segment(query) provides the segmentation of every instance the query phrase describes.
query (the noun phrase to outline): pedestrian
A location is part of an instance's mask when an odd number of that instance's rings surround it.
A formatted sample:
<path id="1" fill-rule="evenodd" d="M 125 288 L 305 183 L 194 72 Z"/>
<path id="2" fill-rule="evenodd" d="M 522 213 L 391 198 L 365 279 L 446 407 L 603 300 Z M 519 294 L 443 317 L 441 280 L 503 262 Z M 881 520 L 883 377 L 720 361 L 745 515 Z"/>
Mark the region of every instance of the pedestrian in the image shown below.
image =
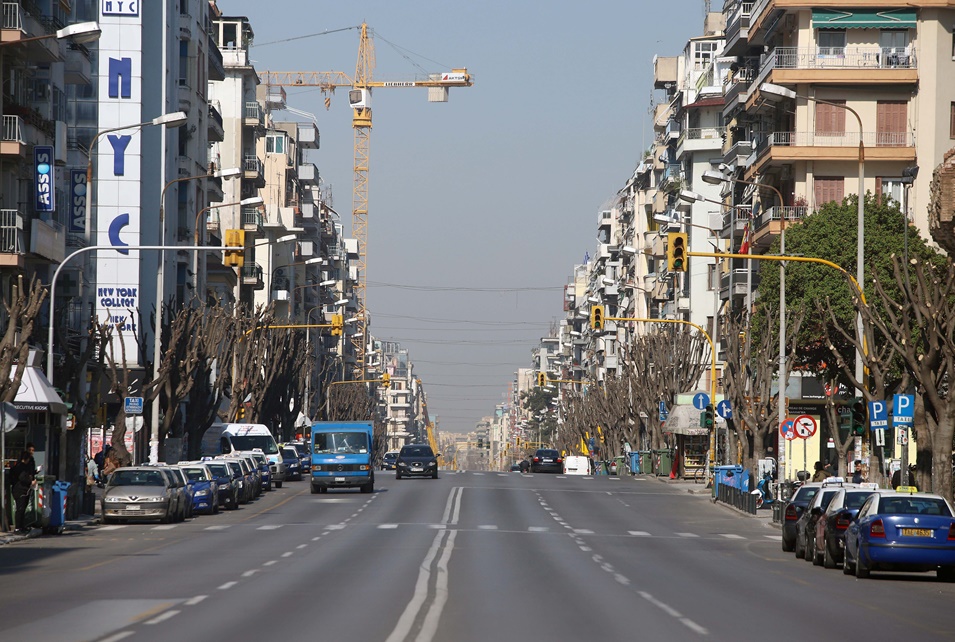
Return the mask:
<path id="1" fill-rule="evenodd" d="M 92 490 L 93 486 L 98 482 L 98 468 L 94 459 L 87 456 L 86 471 L 86 479 L 88 490 Z"/>
<path id="2" fill-rule="evenodd" d="M 35 452 L 35 446 L 32 442 L 28 442 L 25 446 L 24 451 L 29 457 L 27 462 L 29 467 L 31 471 L 31 474 L 35 476 L 39 472 L 37 468 L 34 456 Z"/>
<path id="3" fill-rule="evenodd" d="M 903 485 L 902 478 L 902 472 L 901 468 L 893 473 L 891 480 L 891 487 L 894 489 Z M 909 480 L 907 486 L 918 488 L 915 479 L 915 473 L 917 469 L 916 464 L 909 464 Z"/>
<path id="4" fill-rule="evenodd" d="M 854 470 L 853 474 L 851 478 L 851 482 L 857 484 L 865 482 L 865 477 L 863 473 L 863 469 L 861 460 L 856 460 L 854 463 Z"/>
<path id="5" fill-rule="evenodd" d="M 18 461 L 9 471 L 11 481 L 10 483 L 15 506 L 15 530 L 19 533 L 25 533 L 29 531 L 25 526 L 25 513 L 30 491 L 35 484 L 35 467 L 31 462 L 32 458 L 29 452 L 23 450 Z"/>
<path id="6" fill-rule="evenodd" d="M 814 465 L 814 473 L 811 479 L 812 482 L 821 482 L 828 478 L 829 475 L 821 461 L 817 461 Z"/>

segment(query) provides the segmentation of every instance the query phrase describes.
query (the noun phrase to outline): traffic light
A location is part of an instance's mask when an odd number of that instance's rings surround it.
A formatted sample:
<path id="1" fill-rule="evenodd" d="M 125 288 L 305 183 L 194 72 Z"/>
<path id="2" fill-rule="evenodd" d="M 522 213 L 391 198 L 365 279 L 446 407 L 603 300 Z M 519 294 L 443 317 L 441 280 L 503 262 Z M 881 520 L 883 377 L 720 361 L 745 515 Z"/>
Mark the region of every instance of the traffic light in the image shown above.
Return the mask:
<path id="1" fill-rule="evenodd" d="M 224 265 L 239 267 L 243 267 L 244 263 L 245 243 L 245 231 L 240 229 L 227 229 L 225 236 L 225 249 L 223 261 Z"/>
<path id="2" fill-rule="evenodd" d="M 592 305 L 591 308 L 590 319 L 592 330 L 603 330 L 604 326 L 604 306 L 600 305 Z"/>
<path id="3" fill-rule="evenodd" d="M 481 449 L 484 447 L 483 443 L 483 439 L 482 437 L 478 437 L 477 442 L 477 446 L 480 450 Z"/>
<path id="4" fill-rule="evenodd" d="M 715 421 L 715 411 L 713 405 L 707 405 L 704 409 L 701 416 L 701 427 L 709 430 L 713 429 Z"/>
<path id="5" fill-rule="evenodd" d="M 546 384 L 546 377 L 545 373 L 541 372 L 540 371 L 537 375 L 537 383 L 538 387 L 544 387 Z"/>
<path id="6" fill-rule="evenodd" d="M 237 411 L 237 419 L 241 419 L 240 420 L 245 418 L 246 410 L 244 406 L 240 406 Z"/>
<path id="7" fill-rule="evenodd" d="M 851 434 L 855 436 L 864 436 L 866 431 L 866 425 L 867 421 L 866 412 L 866 403 L 860 400 L 855 402 L 852 407 L 851 420 Z"/>
<path id="8" fill-rule="evenodd" d="M 673 233 L 668 233 L 667 262 L 668 270 L 672 272 L 686 272 L 688 267 L 687 246 L 687 233 L 675 232 Z"/>
<path id="9" fill-rule="evenodd" d="M 343 315 L 339 314 L 333 314 L 331 321 L 332 326 L 331 331 L 332 336 L 340 336 L 343 331 Z"/>
<path id="10" fill-rule="evenodd" d="M 390 374 L 388 373 L 383 373 L 381 377 L 381 383 L 383 387 L 388 388 L 390 385 Z"/>

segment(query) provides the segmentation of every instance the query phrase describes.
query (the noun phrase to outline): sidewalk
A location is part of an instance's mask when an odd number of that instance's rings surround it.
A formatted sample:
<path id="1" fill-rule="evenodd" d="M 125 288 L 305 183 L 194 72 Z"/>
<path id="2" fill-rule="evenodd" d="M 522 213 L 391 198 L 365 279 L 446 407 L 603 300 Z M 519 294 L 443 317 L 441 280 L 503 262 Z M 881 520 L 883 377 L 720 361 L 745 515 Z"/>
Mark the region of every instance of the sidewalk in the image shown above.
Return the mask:
<path id="1" fill-rule="evenodd" d="M 646 477 L 694 495 L 706 496 L 713 504 L 730 511 L 742 517 L 758 520 L 768 527 L 781 529 L 781 524 L 772 522 L 773 513 L 772 508 L 759 509 L 755 515 L 736 508 L 725 503 L 716 501 L 712 496 L 712 490 L 703 483 L 680 479 L 671 479 L 665 476 L 643 475 Z"/>
<path id="2" fill-rule="evenodd" d="M 42 528 L 38 527 L 33 527 L 26 533 L 4 532 L 0 531 L 0 546 L 6 545 L 12 543 L 40 537 L 45 535 Z M 70 531 L 81 530 L 89 526 L 99 523 L 100 519 L 98 515 L 89 515 L 79 514 L 76 519 L 66 520 L 63 527 L 63 531 Z M 95 506 L 99 506 L 100 499 L 102 494 L 102 489 L 94 487 L 93 491 L 96 497 L 96 501 Z"/>

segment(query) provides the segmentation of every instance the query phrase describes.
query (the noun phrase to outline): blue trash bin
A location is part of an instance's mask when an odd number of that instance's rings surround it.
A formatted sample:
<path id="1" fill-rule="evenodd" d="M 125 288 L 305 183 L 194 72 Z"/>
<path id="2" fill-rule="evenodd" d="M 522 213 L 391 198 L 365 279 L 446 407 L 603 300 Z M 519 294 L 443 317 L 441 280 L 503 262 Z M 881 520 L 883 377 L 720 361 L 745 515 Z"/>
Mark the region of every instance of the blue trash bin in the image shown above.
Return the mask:
<path id="1" fill-rule="evenodd" d="M 717 497 L 719 493 L 719 485 L 724 484 L 735 487 L 741 490 L 747 490 L 744 488 L 743 467 L 740 465 L 722 465 L 715 467 L 714 473 L 713 496 Z"/>
<path id="2" fill-rule="evenodd" d="M 642 472 L 640 466 L 640 453 L 636 451 L 630 451 L 630 471 L 632 475 Z"/>
<path id="3" fill-rule="evenodd" d="M 44 530 L 49 533 L 58 534 L 62 532 L 65 524 L 66 504 L 70 483 L 63 481 L 55 481 L 52 486 L 49 523 Z"/>

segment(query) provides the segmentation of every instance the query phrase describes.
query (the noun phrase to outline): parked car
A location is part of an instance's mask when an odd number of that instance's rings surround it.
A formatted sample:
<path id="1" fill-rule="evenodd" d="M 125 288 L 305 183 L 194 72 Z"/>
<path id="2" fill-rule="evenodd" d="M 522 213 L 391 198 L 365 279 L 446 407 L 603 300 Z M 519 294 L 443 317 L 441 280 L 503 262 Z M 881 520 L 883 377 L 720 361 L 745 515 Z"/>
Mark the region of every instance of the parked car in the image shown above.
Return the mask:
<path id="1" fill-rule="evenodd" d="M 218 495 L 218 486 L 215 477 L 209 468 L 201 463 L 186 463 L 178 466 L 186 476 L 188 485 L 191 487 L 193 499 L 193 513 L 208 514 L 218 513 L 219 508 Z"/>
<path id="2" fill-rule="evenodd" d="M 563 473 L 563 459 L 560 454 L 556 449 L 538 449 L 535 453 L 531 460 L 531 465 L 530 469 L 531 473 L 548 472 L 559 473 Z"/>
<path id="3" fill-rule="evenodd" d="M 428 476 L 434 479 L 438 478 L 437 458 L 440 454 L 436 455 L 428 444 L 410 444 L 402 447 L 396 459 L 396 479 L 413 476 Z"/>
<path id="4" fill-rule="evenodd" d="M 254 467 L 259 471 L 259 475 L 262 491 L 271 491 L 273 487 L 272 468 L 267 457 L 260 451 L 243 451 L 238 454 L 250 458 Z"/>
<path id="5" fill-rule="evenodd" d="M 242 471 L 243 479 L 243 488 L 245 492 L 245 503 L 250 502 L 261 494 L 261 473 L 258 468 L 251 459 L 235 454 L 222 456 L 222 458 L 239 466 Z"/>
<path id="6" fill-rule="evenodd" d="M 386 452 L 383 457 L 381 468 L 383 470 L 396 470 L 396 463 L 399 451 L 395 450 L 391 450 Z"/>
<path id="7" fill-rule="evenodd" d="M 224 508 L 228 510 L 233 510 L 237 508 L 239 500 L 241 473 L 233 473 L 227 462 L 211 459 L 206 459 L 201 462 L 206 465 L 215 478 L 217 486 L 217 500 L 220 508 Z"/>
<path id="8" fill-rule="evenodd" d="M 936 571 L 939 580 L 955 582 L 955 514 L 946 499 L 939 495 L 913 492 L 886 492 L 872 494 L 861 507 L 857 516 L 847 528 L 842 570 L 847 574 L 855 573 L 857 578 L 867 578 L 872 571 L 902 571 L 917 572 Z"/>
<path id="9" fill-rule="evenodd" d="M 846 530 L 861 506 L 870 495 L 876 492 L 885 492 L 877 488 L 877 484 L 860 484 L 859 488 L 841 489 L 833 496 L 823 514 L 817 519 L 812 560 L 815 565 L 822 565 L 831 570 L 842 564 Z"/>
<path id="10" fill-rule="evenodd" d="M 176 521 L 181 510 L 178 504 L 180 494 L 175 487 L 173 479 L 157 467 L 124 467 L 116 470 L 110 475 L 105 487 L 101 501 L 101 515 L 103 523 L 111 523 L 119 520 L 138 519 L 168 522 Z"/>
<path id="11" fill-rule="evenodd" d="M 832 477 L 821 483 L 821 489 L 813 497 L 806 508 L 800 514 L 796 522 L 796 540 L 794 549 L 796 557 L 808 561 L 812 561 L 815 548 L 814 540 L 816 531 L 816 523 L 828 506 L 832 499 L 841 488 L 856 488 L 857 484 L 845 483 L 842 477 Z"/>
<path id="12" fill-rule="evenodd" d="M 509 472 L 522 472 L 521 467 L 519 463 L 512 463 L 509 468 Z"/>
<path id="13" fill-rule="evenodd" d="M 279 448 L 285 468 L 285 472 L 286 480 L 295 481 L 301 481 L 303 477 L 299 455 L 295 448 L 288 446 L 283 446 Z"/>
<path id="14" fill-rule="evenodd" d="M 784 517 L 782 527 L 782 551 L 791 553 L 795 550 L 797 534 L 797 523 L 802 513 L 822 487 L 822 482 L 810 482 L 804 484 L 796 490 L 787 503 L 783 513 Z"/>
<path id="15" fill-rule="evenodd" d="M 311 455 L 308 443 L 297 441 L 291 442 L 288 445 L 293 447 L 298 452 L 301 466 L 301 470 L 303 474 L 310 474 L 311 470 Z"/>
<path id="16" fill-rule="evenodd" d="M 188 483 L 188 479 L 185 474 L 178 466 L 165 465 L 160 467 L 176 478 L 177 485 L 181 490 L 183 494 L 184 510 L 181 519 L 193 518 L 193 510 L 194 494 L 193 489 Z"/>

